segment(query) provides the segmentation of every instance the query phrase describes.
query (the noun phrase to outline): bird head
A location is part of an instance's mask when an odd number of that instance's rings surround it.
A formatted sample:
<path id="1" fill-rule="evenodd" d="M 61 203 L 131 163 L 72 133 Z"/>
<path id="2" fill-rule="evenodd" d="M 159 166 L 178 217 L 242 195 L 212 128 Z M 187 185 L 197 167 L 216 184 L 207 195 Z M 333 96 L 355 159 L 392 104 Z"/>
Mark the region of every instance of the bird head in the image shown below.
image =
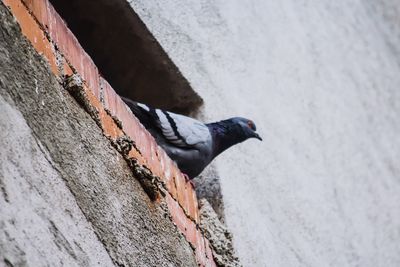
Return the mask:
<path id="1" fill-rule="evenodd" d="M 255 138 L 261 141 L 262 141 L 262 139 L 256 131 L 256 127 L 255 123 L 251 120 L 245 118 L 239 117 L 235 117 L 230 119 L 230 121 L 234 124 L 236 129 L 236 133 L 242 138 L 245 140 L 251 138 Z"/>
<path id="2" fill-rule="evenodd" d="M 213 123 L 207 124 L 213 136 L 214 149 L 213 150 L 213 157 L 215 157 L 230 147 L 234 145 L 242 142 L 250 138 L 254 138 L 258 139 L 262 142 L 262 138 L 256 133 L 256 127 L 255 123 L 251 120 L 245 118 L 239 117 L 236 117 Z"/>

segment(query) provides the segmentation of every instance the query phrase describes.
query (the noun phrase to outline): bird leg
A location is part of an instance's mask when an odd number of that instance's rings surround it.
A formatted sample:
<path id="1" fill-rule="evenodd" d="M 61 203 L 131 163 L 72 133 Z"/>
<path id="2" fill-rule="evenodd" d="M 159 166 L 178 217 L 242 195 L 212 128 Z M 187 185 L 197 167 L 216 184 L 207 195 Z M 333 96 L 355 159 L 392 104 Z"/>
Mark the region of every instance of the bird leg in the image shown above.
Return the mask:
<path id="1" fill-rule="evenodd" d="M 195 188 L 194 183 L 193 183 L 188 175 L 184 173 L 182 173 L 185 179 L 186 183 L 188 183 L 188 181 L 191 185 L 193 189 Z"/>

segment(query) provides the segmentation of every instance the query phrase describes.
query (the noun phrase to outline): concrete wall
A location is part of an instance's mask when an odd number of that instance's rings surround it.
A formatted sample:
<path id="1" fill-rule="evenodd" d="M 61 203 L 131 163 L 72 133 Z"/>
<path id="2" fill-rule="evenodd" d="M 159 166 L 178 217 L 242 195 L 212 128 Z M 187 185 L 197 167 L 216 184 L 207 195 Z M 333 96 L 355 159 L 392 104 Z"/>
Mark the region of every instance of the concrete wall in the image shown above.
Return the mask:
<path id="1" fill-rule="evenodd" d="M 129 2 L 205 102 L 205 118 L 210 121 L 238 115 L 253 119 L 265 141 L 251 140 L 232 149 L 218 158 L 216 166 L 220 175 L 225 203 L 226 221 L 233 233 L 239 257 L 246 266 L 400 266 L 400 137 L 400 79 L 399 30 L 398 23 L 399 5 L 397 1 L 297 1 L 293 0 L 275 1 L 225 1 L 217 0 L 156 2 L 152 1 L 132 0 Z"/>
<path id="2" fill-rule="evenodd" d="M 0 266 L 197 266 L 193 250 L 171 221 L 165 204 L 151 201 L 137 180 L 123 157 L 114 148 L 93 119 L 61 85 L 50 70 L 48 64 L 23 36 L 15 20 L 2 2 L 0 2 L 0 73 L 0 243 Z"/>

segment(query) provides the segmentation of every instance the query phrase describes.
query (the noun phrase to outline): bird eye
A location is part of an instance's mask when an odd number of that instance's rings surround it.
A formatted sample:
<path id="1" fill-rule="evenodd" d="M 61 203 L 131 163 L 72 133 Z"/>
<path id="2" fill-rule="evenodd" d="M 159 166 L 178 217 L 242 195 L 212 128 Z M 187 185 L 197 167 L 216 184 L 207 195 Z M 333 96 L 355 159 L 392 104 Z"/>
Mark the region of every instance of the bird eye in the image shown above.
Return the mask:
<path id="1" fill-rule="evenodd" d="M 255 128 L 253 122 L 252 121 L 248 121 L 247 123 L 249 128 L 254 129 Z"/>

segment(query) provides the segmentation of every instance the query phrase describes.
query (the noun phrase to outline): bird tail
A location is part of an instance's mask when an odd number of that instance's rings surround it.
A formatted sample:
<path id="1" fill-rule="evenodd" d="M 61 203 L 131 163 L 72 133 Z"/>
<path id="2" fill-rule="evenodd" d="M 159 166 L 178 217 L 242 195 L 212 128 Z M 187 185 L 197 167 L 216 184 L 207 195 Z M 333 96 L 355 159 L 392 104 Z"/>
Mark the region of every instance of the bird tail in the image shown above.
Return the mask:
<path id="1" fill-rule="evenodd" d="M 140 108 L 138 104 L 138 102 L 136 102 L 128 98 L 121 96 L 120 96 L 121 98 L 125 103 L 137 117 L 140 113 Z"/>
<path id="2" fill-rule="evenodd" d="M 151 123 L 153 119 L 150 112 L 151 108 L 144 104 L 136 102 L 128 98 L 124 97 L 121 96 L 121 98 L 126 104 L 130 109 L 132 112 L 146 128 L 150 128 L 152 127 L 152 123 Z"/>

